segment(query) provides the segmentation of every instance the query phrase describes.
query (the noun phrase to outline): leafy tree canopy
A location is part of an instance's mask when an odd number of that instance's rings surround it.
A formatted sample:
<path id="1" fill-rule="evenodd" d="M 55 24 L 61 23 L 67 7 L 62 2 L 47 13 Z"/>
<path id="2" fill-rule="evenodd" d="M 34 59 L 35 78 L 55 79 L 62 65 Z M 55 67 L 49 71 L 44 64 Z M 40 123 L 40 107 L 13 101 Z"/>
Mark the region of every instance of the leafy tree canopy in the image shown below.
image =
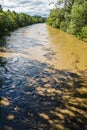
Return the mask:
<path id="1" fill-rule="evenodd" d="M 56 8 L 52 10 L 51 11 L 49 17 L 47 19 L 47 24 L 52 26 L 53 27 L 61 29 L 64 31 L 77 36 L 85 41 L 87 41 L 87 32 L 86 34 L 87 26 L 87 0 L 82 0 L 84 1 L 80 0 L 58 0 L 55 4 L 54 0 L 52 2 L 52 4 L 54 4 Z"/>
<path id="2" fill-rule="evenodd" d="M 11 12 L 10 10 L 4 11 L 3 10 L 1 4 L 0 6 L 0 35 L 2 35 L 6 34 L 10 31 L 12 31 L 20 27 L 26 26 L 29 25 L 36 23 L 40 23 L 45 22 L 45 18 L 43 18 L 39 16 L 40 17 L 36 16 L 32 16 L 22 13 L 18 14 L 14 11 Z"/>

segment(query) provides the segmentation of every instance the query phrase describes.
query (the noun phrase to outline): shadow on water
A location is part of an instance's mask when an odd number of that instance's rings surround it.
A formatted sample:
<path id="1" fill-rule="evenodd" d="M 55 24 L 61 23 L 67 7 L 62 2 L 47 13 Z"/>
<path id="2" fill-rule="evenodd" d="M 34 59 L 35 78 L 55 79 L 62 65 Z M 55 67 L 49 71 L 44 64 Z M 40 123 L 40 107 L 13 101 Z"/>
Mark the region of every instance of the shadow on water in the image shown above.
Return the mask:
<path id="1" fill-rule="evenodd" d="M 6 45 L 6 40 L 3 36 L 1 39 L 0 37 L 0 50 L 1 52 L 1 47 L 5 47 Z"/>
<path id="2" fill-rule="evenodd" d="M 58 70 L 54 69 L 54 67 L 49 65 L 49 64 L 44 63 L 34 60 L 29 60 L 21 57 L 17 59 L 19 61 L 12 62 L 12 58 L 9 58 L 8 62 L 4 64 L 3 70 L 2 72 L 2 76 L 0 80 L 0 87 L 2 88 L 0 94 L 1 94 L 0 109 L 0 130 L 53 130 L 87 130 L 87 77 L 85 73 L 86 72 L 78 73 L 80 74 L 73 73 L 67 70 Z"/>
<path id="3" fill-rule="evenodd" d="M 6 59 L 2 57 L 0 57 L 0 91 L 1 89 L 1 88 L 4 82 L 2 75 L 2 73 L 6 73 L 4 71 L 4 66 L 6 63 Z M 6 41 L 4 37 L 3 37 L 1 38 L 0 39 L 0 52 L 5 52 L 6 48 L 5 50 L 6 46 Z"/>

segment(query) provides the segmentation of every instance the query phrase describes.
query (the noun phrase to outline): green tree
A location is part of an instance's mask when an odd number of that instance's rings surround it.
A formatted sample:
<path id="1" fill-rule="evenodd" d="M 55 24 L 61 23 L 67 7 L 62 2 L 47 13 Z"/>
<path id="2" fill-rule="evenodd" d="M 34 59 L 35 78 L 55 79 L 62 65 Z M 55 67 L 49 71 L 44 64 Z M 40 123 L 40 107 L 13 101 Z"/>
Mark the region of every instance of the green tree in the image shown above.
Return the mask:
<path id="1" fill-rule="evenodd" d="M 19 27 L 21 27 L 36 23 L 43 22 L 45 21 L 45 19 L 41 17 L 35 16 L 31 16 L 27 14 L 22 13 L 18 14 L 14 11 L 11 12 L 10 10 L 4 11 L 3 10 L 1 6 L 0 7 L 0 35 L 2 35 L 6 34 L 10 31 L 12 31 L 18 28 Z"/>
<path id="2" fill-rule="evenodd" d="M 63 19 L 64 19 L 64 15 L 62 10 L 60 9 L 55 9 L 51 11 L 50 15 L 47 20 L 47 24 L 53 26 L 51 27 L 60 28 L 60 24 Z"/>
<path id="3" fill-rule="evenodd" d="M 83 39 L 85 39 L 86 42 L 87 40 L 86 41 L 87 37 L 86 35 L 87 27 L 87 0 L 82 0 L 84 1 L 80 0 L 59 0 L 56 2 L 56 9 L 52 10 L 50 13 L 49 17 L 47 19 L 47 24 L 52 26 L 53 27 L 62 29 L 64 31 L 77 36 Z M 55 5 L 54 0 L 52 2 L 53 5 L 54 3 Z"/>
<path id="4" fill-rule="evenodd" d="M 83 4 L 85 3 L 80 0 L 79 0 L 75 2 L 72 8 L 71 14 L 71 18 L 70 25 L 68 30 L 71 34 L 75 34 L 78 35 L 81 30 L 87 23 L 87 4 L 85 5 Z"/>

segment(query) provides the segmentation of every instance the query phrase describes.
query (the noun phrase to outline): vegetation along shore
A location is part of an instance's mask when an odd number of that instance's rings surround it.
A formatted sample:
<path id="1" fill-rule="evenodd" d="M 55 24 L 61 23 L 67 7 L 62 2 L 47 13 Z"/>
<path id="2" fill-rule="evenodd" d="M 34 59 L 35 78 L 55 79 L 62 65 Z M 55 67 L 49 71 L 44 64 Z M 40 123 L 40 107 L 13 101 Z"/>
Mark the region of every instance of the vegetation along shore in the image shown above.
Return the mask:
<path id="1" fill-rule="evenodd" d="M 6 10 L 8 11 L 3 11 L 2 7 L 1 6 L 0 4 L 0 36 L 6 35 L 9 34 L 10 31 L 13 31 L 18 28 L 21 27 L 29 25 L 36 23 L 41 23 L 45 21 L 45 18 L 43 18 L 40 16 L 31 16 L 27 14 L 21 13 L 19 13 L 19 14 L 14 11 Z"/>
<path id="2" fill-rule="evenodd" d="M 80 39 L 86 41 L 87 43 L 87 0 L 62 0 L 60 1 L 55 4 L 55 9 L 51 10 L 49 17 L 47 19 L 47 24 L 55 28 L 61 29 L 62 30 L 70 34 L 75 35 Z"/>

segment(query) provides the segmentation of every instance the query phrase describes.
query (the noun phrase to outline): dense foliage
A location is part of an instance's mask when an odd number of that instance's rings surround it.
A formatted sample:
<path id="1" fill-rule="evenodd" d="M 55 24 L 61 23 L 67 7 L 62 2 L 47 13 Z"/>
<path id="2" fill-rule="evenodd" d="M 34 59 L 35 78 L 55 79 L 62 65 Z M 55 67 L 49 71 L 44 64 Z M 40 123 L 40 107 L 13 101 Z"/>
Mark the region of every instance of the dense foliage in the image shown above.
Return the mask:
<path id="1" fill-rule="evenodd" d="M 64 31 L 77 36 L 82 39 L 82 40 L 87 41 L 87 0 L 60 0 L 57 2 L 58 3 L 56 4 L 61 6 L 62 4 L 62 8 L 58 8 L 60 7 L 58 5 L 55 9 L 51 10 L 50 14 L 47 20 L 47 24 L 52 26 L 53 27 L 58 28 Z"/>
<path id="2" fill-rule="evenodd" d="M 39 16 L 30 16 L 26 14 L 22 13 L 18 14 L 15 12 L 13 11 L 12 13 L 10 10 L 6 11 L 3 11 L 2 7 L 0 5 L 0 35 L 3 35 L 8 34 L 9 31 L 12 31 L 20 27 L 26 26 L 29 25 L 36 23 L 40 23 L 45 21 L 45 19 Z"/>

